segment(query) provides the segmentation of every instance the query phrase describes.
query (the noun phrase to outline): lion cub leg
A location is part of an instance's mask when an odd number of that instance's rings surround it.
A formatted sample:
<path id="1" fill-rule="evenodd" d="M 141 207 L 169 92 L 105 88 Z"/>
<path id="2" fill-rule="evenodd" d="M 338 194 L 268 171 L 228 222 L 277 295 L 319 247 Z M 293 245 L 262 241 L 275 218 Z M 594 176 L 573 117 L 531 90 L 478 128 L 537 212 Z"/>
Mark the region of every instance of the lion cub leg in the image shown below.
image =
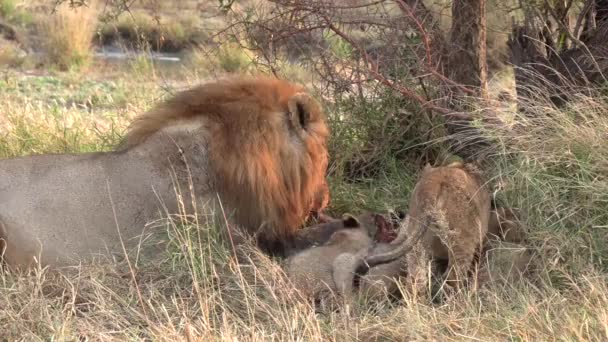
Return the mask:
<path id="1" fill-rule="evenodd" d="M 476 250 L 474 246 L 465 246 L 461 244 L 454 244 L 448 250 L 448 265 L 445 283 L 453 289 L 461 288 L 468 277 L 468 273 L 474 260 Z"/>
<path id="2" fill-rule="evenodd" d="M 358 254 L 348 253 L 342 253 L 335 259 L 332 265 L 333 269 L 333 278 L 337 291 L 342 297 L 347 304 L 351 302 L 354 290 L 353 289 L 353 285 L 356 268 L 360 263 L 362 256 Z"/>
<path id="3" fill-rule="evenodd" d="M 431 257 L 424 243 L 418 241 L 414 246 L 410 252 L 406 255 L 408 275 L 407 278 L 407 288 L 414 298 L 425 297 L 428 292 L 429 279 L 427 271 L 431 261 Z"/>

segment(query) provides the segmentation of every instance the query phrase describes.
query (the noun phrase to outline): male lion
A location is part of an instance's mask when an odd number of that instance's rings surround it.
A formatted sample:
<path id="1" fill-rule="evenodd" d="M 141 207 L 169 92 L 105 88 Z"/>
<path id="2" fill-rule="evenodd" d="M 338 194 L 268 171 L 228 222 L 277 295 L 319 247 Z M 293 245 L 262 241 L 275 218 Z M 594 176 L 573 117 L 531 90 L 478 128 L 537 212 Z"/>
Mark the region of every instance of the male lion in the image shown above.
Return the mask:
<path id="1" fill-rule="evenodd" d="M 394 246 L 392 251 L 374 255 L 370 255 L 365 258 L 367 268 L 392 261 L 402 257 L 406 252 L 408 279 L 411 289 L 418 294 L 427 288 L 426 266 L 431 258 L 448 260 L 447 283 L 452 286 L 457 285 L 467 274 L 477 252 L 481 251 L 488 228 L 490 209 L 490 197 L 482 182 L 478 172 L 469 165 L 456 162 L 443 167 L 425 167 L 410 199 L 408 216 L 400 229 L 398 238 L 390 244 Z M 409 242 L 405 243 L 407 237 Z"/>
<path id="2" fill-rule="evenodd" d="M 123 254 L 123 243 L 128 248 L 138 242 L 146 224 L 160 215 L 178 213 L 184 209 L 200 213 L 203 207 L 216 209 L 215 214 L 227 217 L 230 223 L 257 235 L 259 242 L 268 249 L 279 249 L 283 242 L 292 239 L 310 212 L 323 204 L 326 190 L 325 173 L 327 166 L 326 140 L 329 133 L 322 109 L 301 87 L 278 79 L 234 77 L 201 85 L 177 94 L 135 120 L 118 150 L 110 152 L 27 156 L 0 161 L 0 237 L 4 244 L 4 259 L 11 266 L 30 265 L 34 262 L 55 267 L 77 264 L 96 254 Z"/>

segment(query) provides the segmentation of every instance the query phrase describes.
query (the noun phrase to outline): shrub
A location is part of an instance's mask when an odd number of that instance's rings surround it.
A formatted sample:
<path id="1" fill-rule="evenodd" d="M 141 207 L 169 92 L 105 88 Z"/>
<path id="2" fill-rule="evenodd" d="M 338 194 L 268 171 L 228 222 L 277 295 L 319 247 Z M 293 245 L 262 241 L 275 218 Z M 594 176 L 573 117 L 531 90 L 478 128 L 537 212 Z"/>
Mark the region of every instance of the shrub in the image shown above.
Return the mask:
<path id="1" fill-rule="evenodd" d="M 85 7 L 70 8 L 66 3 L 58 6 L 56 12 L 41 20 L 40 29 L 40 34 L 43 40 L 46 50 L 48 61 L 53 64 L 64 70 L 74 67 L 80 67 L 86 64 L 89 60 L 91 56 L 92 46 L 92 40 L 97 26 L 98 18 L 98 8 L 96 3 L 92 1 Z"/>
<path id="2" fill-rule="evenodd" d="M 221 69 L 229 73 L 246 71 L 252 63 L 252 59 L 249 53 L 243 48 L 235 44 L 228 44 L 221 47 L 218 56 L 218 62 Z"/>
<path id="3" fill-rule="evenodd" d="M 188 47 L 192 44 L 200 43 L 206 39 L 206 35 L 201 32 L 198 28 L 200 19 L 195 16 L 189 15 L 183 15 L 178 18 L 156 18 L 148 14 L 141 12 L 136 12 L 131 14 L 122 14 L 116 20 L 105 23 L 100 26 L 99 32 L 100 44 L 105 45 L 119 43 L 131 49 L 144 50 L 150 49 L 155 51 L 170 52 L 175 52 L 180 51 Z"/>
<path id="4" fill-rule="evenodd" d="M 6 41 L 0 38 L 0 43 L 4 44 L 0 48 L 0 65 L 3 65 L 13 67 L 18 67 L 24 64 L 26 53 L 15 44 Z"/>
<path id="5" fill-rule="evenodd" d="M 16 8 L 14 0 L 0 0 L 0 16 L 7 18 L 11 17 L 15 12 Z"/>
<path id="6" fill-rule="evenodd" d="M 12 24 L 23 26 L 28 26 L 33 23 L 33 19 L 32 14 L 28 11 L 24 9 L 20 8 L 16 5 L 15 0 L 0 0 L 0 17 L 5 19 Z"/>
<path id="7" fill-rule="evenodd" d="M 251 69 L 255 62 L 255 55 L 237 43 L 226 43 L 216 48 L 197 49 L 188 55 L 189 62 L 194 69 L 198 69 L 207 74 L 228 73 L 246 73 Z"/>

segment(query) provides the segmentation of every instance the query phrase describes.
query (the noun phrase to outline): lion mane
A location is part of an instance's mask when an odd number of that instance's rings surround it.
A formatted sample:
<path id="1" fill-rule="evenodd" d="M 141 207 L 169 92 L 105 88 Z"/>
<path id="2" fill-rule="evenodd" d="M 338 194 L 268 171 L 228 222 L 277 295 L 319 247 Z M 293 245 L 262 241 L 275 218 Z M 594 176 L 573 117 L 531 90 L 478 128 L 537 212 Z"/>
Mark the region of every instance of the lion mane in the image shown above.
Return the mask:
<path id="1" fill-rule="evenodd" d="M 251 232 L 257 232 L 260 244 L 284 242 L 293 237 L 311 211 L 317 211 L 327 204 L 327 186 L 325 177 L 328 161 L 326 142 L 329 132 L 321 106 L 299 86 L 286 81 L 268 77 L 235 77 L 199 86 L 179 93 L 133 121 L 121 147 L 126 150 L 140 144 L 155 133 L 172 124 L 183 120 L 196 119 L 201 120 L 208 135 L 209 169 L 221 200 L 235 211 L 236 222 Z"/>

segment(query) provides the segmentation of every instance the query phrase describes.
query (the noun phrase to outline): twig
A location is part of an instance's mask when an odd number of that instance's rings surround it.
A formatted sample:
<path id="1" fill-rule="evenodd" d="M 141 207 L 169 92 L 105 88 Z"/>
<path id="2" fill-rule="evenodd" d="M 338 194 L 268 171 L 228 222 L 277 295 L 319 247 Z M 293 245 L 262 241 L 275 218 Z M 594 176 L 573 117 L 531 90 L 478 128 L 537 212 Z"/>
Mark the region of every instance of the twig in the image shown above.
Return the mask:
<path id="1" fill-rule="evenodd" d="M 579 14 L 573 31 L 573 34 L 578 40 L 580 37 L 582 23 L 584 19 L 587 15 L 593 5 L 595 0 L 586 0 L 583 8 Z"/>

